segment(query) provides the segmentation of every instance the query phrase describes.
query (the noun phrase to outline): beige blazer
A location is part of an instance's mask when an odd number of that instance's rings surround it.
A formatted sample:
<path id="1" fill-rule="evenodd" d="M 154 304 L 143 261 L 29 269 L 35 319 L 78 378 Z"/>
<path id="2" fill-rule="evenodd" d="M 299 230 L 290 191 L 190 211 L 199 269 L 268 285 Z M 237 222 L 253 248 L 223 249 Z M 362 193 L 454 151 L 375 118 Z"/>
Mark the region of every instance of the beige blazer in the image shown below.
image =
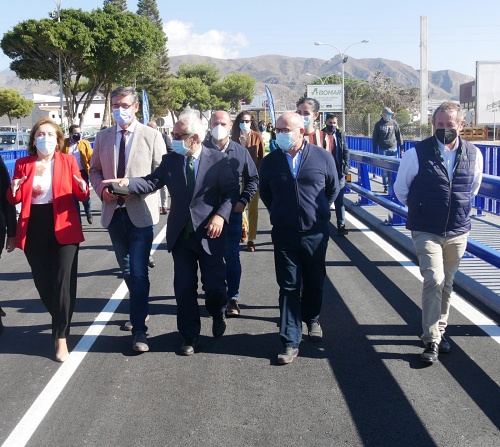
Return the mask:
<path id="1" fill-rule="evenodd" d="M 132 140 L 125 173 L 125 177 L 141 177 L 152 173 L 161 162 L 161 158 L 166 152 L 166 146 L 160 132 L 138 122 L 137 123 Z M 89 174 L 92 186 L 99 197 L 102 197 L 102 192 L 106 185 L 101 182 L 106 179 L 116 178 L 116 138 L 117 126 L 115 125 L 97 133 L 92 154 Z M 159 212 L 157 192 L 127 199 L 126 206 L 130 219 L 135 226 L 140 228 L 159 223 Z M 107 229 L 111 221 L 116 207 L 116 202 L 110 203 L 102 201 L 101 225 Z"/>

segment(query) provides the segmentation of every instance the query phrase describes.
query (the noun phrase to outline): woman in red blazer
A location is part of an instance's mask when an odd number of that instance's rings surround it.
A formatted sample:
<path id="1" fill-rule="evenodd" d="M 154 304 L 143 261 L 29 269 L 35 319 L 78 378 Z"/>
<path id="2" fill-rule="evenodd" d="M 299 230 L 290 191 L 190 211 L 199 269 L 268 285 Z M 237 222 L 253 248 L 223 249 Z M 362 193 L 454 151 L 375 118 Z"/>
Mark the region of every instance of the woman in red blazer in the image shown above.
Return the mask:
<path id="1" fill-rule="evenodd" d="M 69 356 L 66 339 L 69 334 L 71 320 L 76 299 L 77 268 L 79 244 L 84 240 L 81 224 L 74 203 L 73 195 L 81 202 L 89 197 L 89 188 L 82 178 L 74 157 L 60 152 L 63 147 L 63 133 L 57 124 L 47 118 L 43 118 L 35 124 L 31 132 L 28 147 L 28 156 L 17 160 L 10 190 L 7 194 L 8 201 L 14 205 L 21 202 L 22 206 L 17 226 L 15 245 L 24 251 L 31 268 L 35 285 L 45 306 L 52 317 L 52 334 L 55 339 L 56 360 L 64 362 Z"/>

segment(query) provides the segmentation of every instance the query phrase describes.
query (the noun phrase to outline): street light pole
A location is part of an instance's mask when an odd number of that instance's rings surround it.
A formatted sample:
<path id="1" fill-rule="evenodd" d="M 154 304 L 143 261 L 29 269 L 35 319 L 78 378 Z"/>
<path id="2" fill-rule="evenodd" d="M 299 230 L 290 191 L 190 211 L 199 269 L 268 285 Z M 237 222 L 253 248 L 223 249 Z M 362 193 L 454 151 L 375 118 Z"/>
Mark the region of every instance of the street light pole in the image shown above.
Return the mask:
<path id="1" fill-rule="evenodd" d="M 58 59 L 59 71 L 59 78 L 60 100 L 60 112 L 61 128 L 63 125 L 63 116 L 64 112 L 63 99 L 63 94 L 62 75 L 62 71 L 61 58 L 60 55 Z M 57 21 L 60 22 L 60 12 L 62 0 L 54 0 L 57 10 Z"/>
<path id="2" fill-rule="evenodd" d="M 344 66 L 347 61 L 346 53 L 349 48 L 357 44 L 366 43 L 370 40 L 363 40 L 349 45 L 342 53 L 338 47 L 332 44 L 320 42 L 314 42 L 314 45 L 323 45 L 330 46 L 336 49 L 341 57 L 342 69 L 341 73 L 342 79 L 342 124 L 344 133 L 345 135 L 346 129 L 345 104 L 345 68 Z"/>
<path id="3" fill-rule="evenodd" d="M 321 77 L 310 73 L 306 73 L 307 76 L 311 76 L 315 77 L 319 79 L 322 85 L 324 85 L 324 81 Z"/>

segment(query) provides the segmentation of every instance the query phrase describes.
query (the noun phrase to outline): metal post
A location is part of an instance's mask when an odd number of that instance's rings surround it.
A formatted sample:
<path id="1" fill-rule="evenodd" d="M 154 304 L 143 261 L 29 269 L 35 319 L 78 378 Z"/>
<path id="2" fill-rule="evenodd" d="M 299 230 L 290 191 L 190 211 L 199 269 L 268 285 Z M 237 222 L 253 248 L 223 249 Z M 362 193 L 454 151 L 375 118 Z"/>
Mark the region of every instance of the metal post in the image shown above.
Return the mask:
<path id="1" fill-rule="evenodd" d="M 332 44 L 320 42 L 314 42 L 314 45 L 323 45 L 330 46 L 336 49 L 341 57 L 342 69 L 342 124 L 344 135 L 346 131 L 345 114 L 345 69 L 344 64 L 347 62 L 346 55 L 347 50 L 354 45 L 362 43 L 368 43 L 370 40 L 361 40 L 363 41 L 353 43 L 345 48 L 344 52 L 340 51 L 338 47 Z"/>
<path id="2" fill-rule="evenodd" d="M 61 59 L 60 55 L 58 59 L 59 71 L 59 79 L 60 101 L 60 114 L 61 126 L 63 126 L 64 107 L 63 102 L 63 94 L 62 73 L 62 68 Z M 57 10 L 57 21 L 60 22 L 60 11 L 62 0 L 54 0 Z"/>

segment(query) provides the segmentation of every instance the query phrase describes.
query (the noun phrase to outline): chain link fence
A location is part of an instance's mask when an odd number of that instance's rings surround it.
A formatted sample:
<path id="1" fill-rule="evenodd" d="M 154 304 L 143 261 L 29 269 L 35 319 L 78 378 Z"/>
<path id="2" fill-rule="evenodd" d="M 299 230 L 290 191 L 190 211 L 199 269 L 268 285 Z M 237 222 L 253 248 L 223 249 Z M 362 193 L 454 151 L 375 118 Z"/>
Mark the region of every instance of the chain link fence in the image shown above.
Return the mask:
<path id="1" fill-rule="evenodd" d="M 353 136 L 362 136 L 371 137 L 373 132 L 373 128 L 376 122 L 380 119 L 380 115 L 376 114 L 355 114 L 346 116 L 346 123 L 345 134 Z M 432 134 L 432 125 L 423 126 L 418 123 L 410 123 L 408 124 L 399 125 L 403 140 L 421 140 L 430 137 Z M 339 124 L 342 128 L 341 116 L 339 116 Z"/>

